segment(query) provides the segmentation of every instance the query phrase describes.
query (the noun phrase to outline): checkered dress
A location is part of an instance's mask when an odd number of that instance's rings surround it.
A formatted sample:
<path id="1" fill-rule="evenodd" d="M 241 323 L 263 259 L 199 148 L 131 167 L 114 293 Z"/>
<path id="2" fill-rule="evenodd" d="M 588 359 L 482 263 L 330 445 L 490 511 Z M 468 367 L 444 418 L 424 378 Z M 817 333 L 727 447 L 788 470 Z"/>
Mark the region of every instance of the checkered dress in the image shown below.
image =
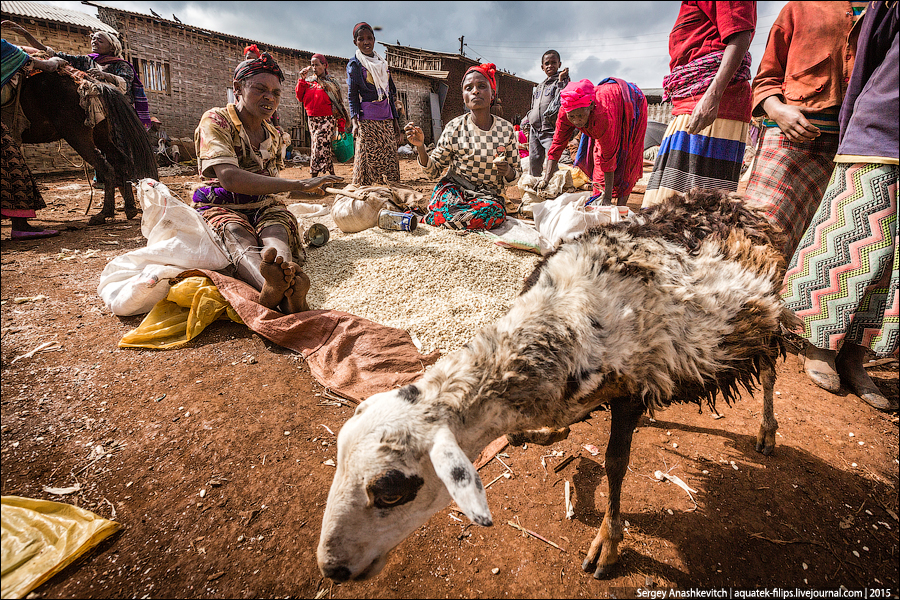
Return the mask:
<path id="1" fill-rule="evenodd" d="M 491 129 L 486 131 L 479 129 L 472 121 L 472 113 L 467 113 L 450 121 L 444 129 L 435 148 L 430 155 L 428 164 L 424 169 L 426 176 L 435 179 L 440 178 L 446 168 L 450 167 L 456 174 L 468 180 L 478 188 L 486 188 L 501 197 L 507 184 L 502 178 L 506 167 L 499 168 L 492 162 L 497 156 L 499 147 L 504 147 L 503 154 L 510 165 L 518 166 L 516 133 L 511 123 L 495 115 Z"/>

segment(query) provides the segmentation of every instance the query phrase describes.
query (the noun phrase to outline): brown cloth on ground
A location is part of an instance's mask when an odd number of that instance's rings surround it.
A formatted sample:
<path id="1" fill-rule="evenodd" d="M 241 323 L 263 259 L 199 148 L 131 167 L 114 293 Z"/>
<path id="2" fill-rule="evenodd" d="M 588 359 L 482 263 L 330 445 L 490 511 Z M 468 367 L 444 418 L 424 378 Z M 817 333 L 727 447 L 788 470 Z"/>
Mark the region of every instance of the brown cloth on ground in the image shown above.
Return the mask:
<path id="1" fill-rule="evenodd" d="M 420 354 L 407 331 L 382 325 L 345 312 L 330 310 L 315 310 L 287 315 L 269 309 L 257 303 L 259 292 L 246 283 L 216 272 L 203 270 L 182 272 L 181 277 L 204 275 L 211 279 L 228 302 L 250 329 L 276 344 L 297 351 L 306 359 L 313 376 L 328 389 L 358 403 L 376 393 L 383 392 L 415 382 L 424 374 L 425 367 L 436 362 L 440 355 L 439 350 L 427 355 Z"/>

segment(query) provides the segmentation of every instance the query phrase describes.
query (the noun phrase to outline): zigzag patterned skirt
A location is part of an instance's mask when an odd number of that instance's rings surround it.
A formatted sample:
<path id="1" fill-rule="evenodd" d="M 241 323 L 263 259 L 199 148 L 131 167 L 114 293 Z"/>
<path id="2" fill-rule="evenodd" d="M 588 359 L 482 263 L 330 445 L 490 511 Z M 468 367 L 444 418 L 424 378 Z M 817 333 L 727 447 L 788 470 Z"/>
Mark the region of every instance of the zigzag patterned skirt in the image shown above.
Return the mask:
<path id="1" fill-rule="evenodd" d="M 887 356 L 897 351 L 900 334 L 900 293 L 898 289 L 898 269 L 897 192 L 900 169 L 897 165 L 837 163 L 823 198 L 788 267 L 782 294 L 786 304 L 803 321 L 803 330 L 797 332 L 819 348 L 838 350 L 845 341 L 871 349 L 880 356 Z"/>

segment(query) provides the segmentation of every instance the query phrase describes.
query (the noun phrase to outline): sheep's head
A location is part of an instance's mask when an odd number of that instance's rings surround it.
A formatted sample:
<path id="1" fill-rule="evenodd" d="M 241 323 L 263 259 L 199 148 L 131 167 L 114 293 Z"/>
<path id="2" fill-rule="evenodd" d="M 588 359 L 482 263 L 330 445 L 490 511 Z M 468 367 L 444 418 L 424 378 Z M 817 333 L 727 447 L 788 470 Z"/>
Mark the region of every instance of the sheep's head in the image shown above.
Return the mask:
<path id="1" fill-rule="evenodd" d="M 328 497 L 317 554 L 319 568 L 325 576 L 338 581 L 369 578 L 379 573 L 386 563 L 389 552 L 437 511 L 445 507 L 452 498 L 473 522 L 486 526 L 493 525 L 484 489 L 476 470 L 445 422 L 428 417 L 409 396 L 419 393 L 413 385 L 399 390 L 374 395 L 358 407 L 356 413 L 342 428 L 338 436 L 338 460 L 336 473 Z"/>

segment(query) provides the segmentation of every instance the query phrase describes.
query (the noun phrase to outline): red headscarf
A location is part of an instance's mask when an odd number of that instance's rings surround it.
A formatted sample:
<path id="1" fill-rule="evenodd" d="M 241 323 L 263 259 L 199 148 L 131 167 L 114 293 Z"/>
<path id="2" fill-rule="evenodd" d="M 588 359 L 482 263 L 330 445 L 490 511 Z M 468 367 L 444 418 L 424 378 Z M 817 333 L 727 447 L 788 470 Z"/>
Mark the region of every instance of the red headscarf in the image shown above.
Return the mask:
<path id="1" fill-rule="evenodd" d="M 564 88 L 560 95 L 561 105 L 561 109 L 566 112 L 589 106 L 594 98 L 594 91 L 595 87 L 588 79 L 584 79 L 577 82 L 571 82 Z"/>
<path id="2" fill-rule="evenodd" d="M 486 77 L 495 97 L 497 88 L 496 83 L 496 65 L 492 63 L 487 63 L 470 67 L 465 73 L 463 79 L 472 71 L 477 71 Z"/>

